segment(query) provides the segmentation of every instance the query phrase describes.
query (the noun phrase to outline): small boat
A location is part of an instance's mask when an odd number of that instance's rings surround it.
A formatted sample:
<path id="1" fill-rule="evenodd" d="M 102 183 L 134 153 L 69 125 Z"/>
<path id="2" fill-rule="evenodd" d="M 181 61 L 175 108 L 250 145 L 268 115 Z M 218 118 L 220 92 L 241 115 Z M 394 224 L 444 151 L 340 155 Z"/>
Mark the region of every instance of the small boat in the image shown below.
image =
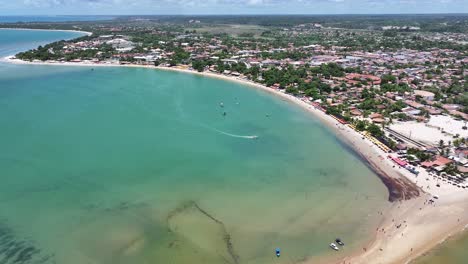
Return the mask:
<path id="1" fill-rule="evenodd" d="M 339 249 L 336 244 L 332 243 L 330 244 L 330 248 L 331 248 L 336 251 L 339 251 Z"/>
<path id="2" fill-rule="evenodd" d="M 223 112 L 223 116 L 226 116 L 228 114 L 225 112 Z"/>
<path id="3" fill-rule="evenodd" d="M 343 246 L 344 246 L 344 242 L 339 238 L 338 237 L 335 241 L 338 245 Z"/>
<path id="4" fill-rule="evenodd" d="M 220 107 L 224 107 L 224 103 L 222 101 L 220 104 Z"/>
<path id="5" fill-rule="evenodd" d="M 281 252 L 280 248 L 276 248 L 275 251 L 276 256 L 279 257 L 280 257 L 281 253 Z"/>

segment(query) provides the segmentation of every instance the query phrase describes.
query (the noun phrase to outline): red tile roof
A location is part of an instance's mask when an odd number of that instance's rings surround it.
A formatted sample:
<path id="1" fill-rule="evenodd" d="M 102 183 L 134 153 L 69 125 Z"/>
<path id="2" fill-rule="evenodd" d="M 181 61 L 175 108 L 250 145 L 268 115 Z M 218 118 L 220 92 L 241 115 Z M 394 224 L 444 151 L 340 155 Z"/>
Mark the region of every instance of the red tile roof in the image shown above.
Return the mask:
<path id="1" fill-rule="evenodd" d="M 401 166 L 402 166 L 402 167 L 407 165 L 407 162 L 395 157 L 389 156 L 394 162 Z"/>
<path id="2" fill-rule="evenodd" d="M 422 166 L 425 167 L 432 167 L 443 166 L 453 162 L 453 161 L 447 158 L 441 156 L 437 156 L 434 160 L 430 161 L 426 161 L 421 163 Z"/>
<path id="3" fill-rule="evenodd" d="M 361 74 L 355 73 L 351 73 L 346 75 L 346 78 L 350 84 L 351 83 L 356 79 L 361 80 L 370 80 L 372 84 L 379 84 L 381 83 L 381 79 L 379 77 L 372 75 Z"/>

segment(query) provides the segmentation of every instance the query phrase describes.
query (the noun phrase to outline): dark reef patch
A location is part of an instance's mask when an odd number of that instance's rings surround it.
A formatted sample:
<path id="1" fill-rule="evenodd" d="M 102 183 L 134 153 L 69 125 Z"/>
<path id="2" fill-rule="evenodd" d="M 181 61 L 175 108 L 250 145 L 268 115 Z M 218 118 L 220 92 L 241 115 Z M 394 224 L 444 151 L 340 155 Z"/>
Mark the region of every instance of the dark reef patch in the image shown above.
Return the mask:
<path id="1" fill-rule="evenodd" d="M 388 202 L 394 202 L 408 200 L 419 197 L 422 191 L 417 185 L 413 183 L 409 180 L 402 176 L 398 178 L 393 177 L 383 170 L 369 158 L 364 155 L 353 147 L 349 141 L 345 141 L 341 139 L 335 134 L 333 134 L 337 140 L 338 143 L 346 150 L 353 154 L 357 157 L 371 170 L 376 174 L 382 182 L 387 188 L 389 193 Z"/>
<path id="2" fill-rule="evenodd" d="M 33 242 L 23 239 L 16 237 L 12 229 L 7 226 L 3 221 L 0 221 L 0 264 L 32 264 L 51 263 L 55 263 L 53 260 L 53 255 L 44 255 L 41 250 L 36 247 Z"/>
<path id="3" fill-rule="evenodd" d="M 189 201 L 184 203 L 180 206 L 171 211 L 168 215 L 166 220 L 169 224 L 171 218 L 185 211 L 190 209 L 194 209 L 198 211 L 216 224 L 220 226 L 223 234 L 223 239 L 227 252 L 232 260 L 234 264 L 240 264 L 240 258 L 235 251 L 234 248 L 231 237 L 226 228 L 224 223 L 203 209 L 194 201 Z M 232 263 L 226 259 L 223 260 L 228 263 Z M 169 233 L 173 231 L 169 229 Z"/>

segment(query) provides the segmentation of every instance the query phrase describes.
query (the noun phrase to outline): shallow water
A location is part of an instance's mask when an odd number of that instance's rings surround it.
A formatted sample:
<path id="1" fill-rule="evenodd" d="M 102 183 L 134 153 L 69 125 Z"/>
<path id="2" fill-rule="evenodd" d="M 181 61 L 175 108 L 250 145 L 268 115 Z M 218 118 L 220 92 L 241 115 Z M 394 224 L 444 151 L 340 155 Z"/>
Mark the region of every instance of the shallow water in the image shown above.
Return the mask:
<path id="1" fill-rule="evenodd" d="M 465 231 L 465 233 L 459 236 L 453 238 L 445 242 L 436 248 L 432 250 L 426 255 L 413 262 L 413 264 L 437 264 L 442 263 L 459 264 L 463 264 L 467 263 L 468 257 L 468 235 Z"/>
<path id="2" fill-rule="evenodd" d="M 12 65 L 0 64 L 0 121 L 2 125 L 0 143 L 4 151 L 0 155 L 1 176 L 0 195 L 0 259 L 10 263 L 93 263 L 292 263 L 308 258 L 348 254 L 368 240 L 378 218 L 376 211 L 387 203 L 388 192 L 375 174 L 339 143 L 333 134 L 312 116 L 296 106 L 258 90 L 235 83 L 182 73 L 132 68 L 104 68 Z M 348 243 L 341 253 L 330 252 L 328 245 L 338 235 Z M 275 247 L 282 247 L 282 256 L 278 260 L 274 254 Z"/>
<path id="3" fill-rule="evenodd" d="M 18 52 L 27 50 L 31 48 L 35 48 L 41 45 L 56 41 L 62 40 L 66 40 L 78 37 L 84 35 L 76 32 L 64 31 L 53 31 L 31 30 L 18 30 L 0 29 L 0 58 L 7 56 L 13 55 Z M 6 65 L 2 65 L 3 67 Z"/>

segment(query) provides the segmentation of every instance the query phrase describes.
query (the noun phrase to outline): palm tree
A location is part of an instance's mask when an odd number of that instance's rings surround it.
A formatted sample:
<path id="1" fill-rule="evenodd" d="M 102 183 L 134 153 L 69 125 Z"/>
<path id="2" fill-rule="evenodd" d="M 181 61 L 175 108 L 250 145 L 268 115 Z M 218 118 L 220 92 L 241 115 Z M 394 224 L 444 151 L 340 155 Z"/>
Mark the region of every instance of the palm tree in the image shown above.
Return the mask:
<path id="1" fill-rule="evenodd" d="M 439 148 L 441 148 L 441 150 L 444 146 L 444 140 L 441 139 L 439 142 Z"/>
<path id="2" fill-rule="evenodd" d="M 439 142 L 439 149 L 440 155 L 445 156 L 445 152 L 444 141 L 441 139 Z"/>

